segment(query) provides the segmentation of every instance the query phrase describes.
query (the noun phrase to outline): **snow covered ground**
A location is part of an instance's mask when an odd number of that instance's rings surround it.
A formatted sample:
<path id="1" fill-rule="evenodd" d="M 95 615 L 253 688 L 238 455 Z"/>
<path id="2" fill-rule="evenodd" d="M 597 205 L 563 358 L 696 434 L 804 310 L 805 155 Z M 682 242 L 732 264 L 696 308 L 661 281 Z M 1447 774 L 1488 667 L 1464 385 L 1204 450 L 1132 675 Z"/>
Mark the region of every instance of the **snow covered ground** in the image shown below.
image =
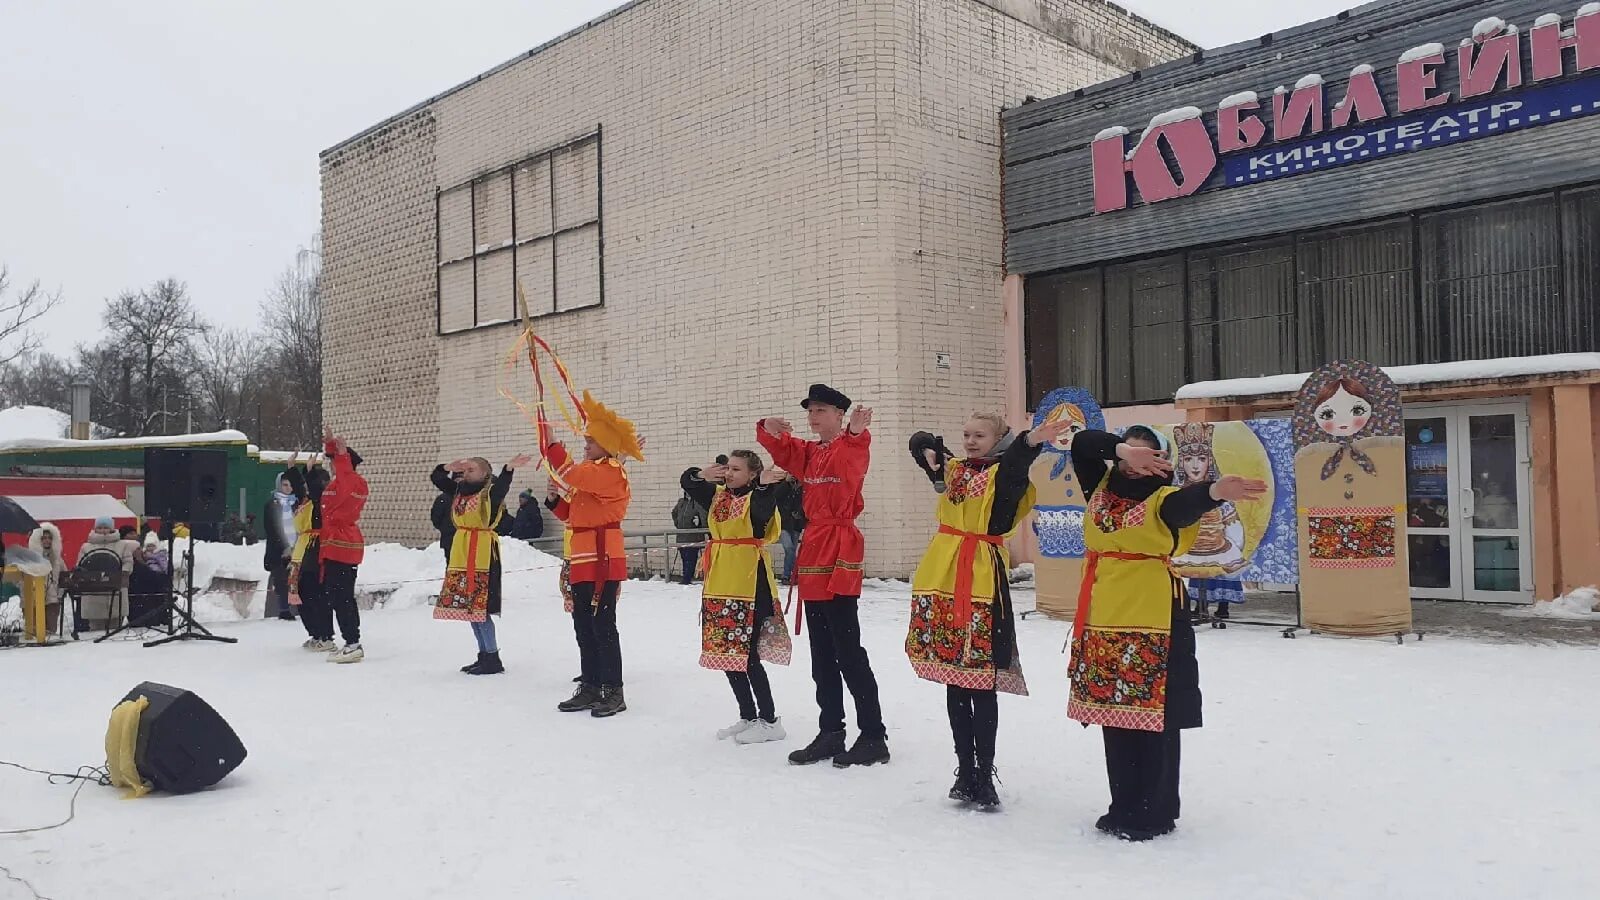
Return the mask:
<path id="1" fill-rule="evenodd" d="M 1020 631 L 1033 697 L 1003 699 L 999 759 L 1006 809 L 993 815 L 956 809 L 945 799 L 952 763 L 941 688 L 914 679 L 900 649 L 907 607 L 902 586 L 874 584 L 864 605 L 864 626 L 891 731 L 892 765 L 860 771 L 790 767 L 783 757 L 811 737 L 816 721 L 803 645 L 792 668 L 771 670 L 789 742 L 744 748 L 712 738 L 736 713 L 723 676 L 698 668 L 694 590 L 658 583 L 628 583 L 621 611 L 630 710 L 609 722 L 555 711 L 577 669 L 570 627 L 556 594 L 553 560 L 518 548 L 507 565 L 509 598 L 500 630 L 508 674 L 477 679 L 455 671 L 475 650 L 466 625 L 435 622 L 414 595 L 364 617 L 366 662 L 339 668 L 301 650 L 299 625 L 259 619 L 218 625 L 238 646 L 193 643 L 149 650 L 130 643 L 0 651 L 0 759 L 67 772 L 102 759 L 107 712 L 128 689 L 147 678 L 195 690 L 230 721 L 251 751 L 244 765 L 211 792 L 123 801 L 112 788 L 85 787 L 73 822 L 58 830 L 0 838 L 0 863 L 50 898 L 199 898 L 760 898 L 1170 896 L 1190 898 L 1576 898 L 1596 895 L 1592 848 L 1600 844 L 1600 716 L 1594 716 L 1600 647 L 1483 644 L 1431 637 L 1419 644 L 1299 638 L 1242 627 L 1199 634 L 1207 728 L 1184 735 L 1184 814 L 1178 834 L 1140 847 L 1121 844 L 1091 829 L 1107 801 L 1099 734 L 1065 720 L 1064 623 L 1030 618 Z M 0 767 L 0 831 L 63 820 L 73 789 Z M 398 549 L 376 553 L 368 578 L 425 576 L 423 558 Z M 22 885 L 0 878 L 0 900 L 33 896 Z"/>

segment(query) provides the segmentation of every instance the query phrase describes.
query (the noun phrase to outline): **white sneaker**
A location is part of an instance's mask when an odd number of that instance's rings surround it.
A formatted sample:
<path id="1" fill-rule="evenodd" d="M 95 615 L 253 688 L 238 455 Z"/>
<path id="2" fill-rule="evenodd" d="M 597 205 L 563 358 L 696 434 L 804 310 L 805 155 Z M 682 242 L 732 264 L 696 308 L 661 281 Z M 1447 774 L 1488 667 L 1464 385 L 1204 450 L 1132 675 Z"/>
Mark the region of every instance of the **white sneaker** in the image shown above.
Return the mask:
<path id="1" fill-rule="evenodd" d="M 754 719 L 746 720 L 742 719 L 727 727 L 720 729 L 716 734 L 717 740 L 725 740 L 729 738 L 735 737 L 756 725 L 759 720 Z"/>
<path id="2" fill-rule="evenodd" d="M 327 641 L 313 639 L 309 639 L 302 644 L 303 649 L 313 652 L 318 652 L 325 653 L 334 651 L 338 649 L 338 645 L 331 640 Z"/>
<path id="3" fill-rule="evenodd" d="M 329 655 L 328 662 L 342 664 L 357 663 L 364 659 L 364 652 L 360 644 L 347 644 L 342 648 Z"/>
<path id="4" fill-rule="evenodd" d="M 780 719 L 770 723 L 758 719 L 747 729 L 739 733 L 734 738 L 735 742 L 742 745 L 785 740 L 787 736 Z"/>

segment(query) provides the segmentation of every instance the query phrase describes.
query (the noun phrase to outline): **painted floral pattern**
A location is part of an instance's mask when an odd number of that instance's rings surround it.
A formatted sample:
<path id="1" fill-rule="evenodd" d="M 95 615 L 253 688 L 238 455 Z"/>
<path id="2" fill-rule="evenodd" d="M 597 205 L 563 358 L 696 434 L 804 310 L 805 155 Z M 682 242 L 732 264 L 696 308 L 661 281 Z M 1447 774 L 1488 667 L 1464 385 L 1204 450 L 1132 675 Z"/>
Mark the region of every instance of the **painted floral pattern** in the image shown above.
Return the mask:
<path id="1" fill-rule="evenodd" d="M 1345 568 L 1359 561 L 1373 561 L 1374 566 L 1392 564 L 1395 554 L 1396 514 L 1390 511 L 1384 514 L 1368 514 L 1351 513 L 1328 515 L 1308 515 L 1308 553 L 1311 564 L 1326 567 Z"/>
<path id="2" fill-rule="evenodd" d="M 1076 719 L 1091 723 L 1160 730 L 1165 707 L 1171 637 L 1169 633 L 1091 628 L 1085 631 L 1074 649 L 1071 664 L 1071 701 Z"/>
<path id="3" fill-rule="evenodd" d="M 970 623 L 959 623 L 956 618 L 954 598 L 944 593 L 913 594 L 906 644 L 906 651 L 915 673 L 926 680 L 976 690 L 997 690 L 1026 696 L 1027 689 L 1015 651 L 1009 669 L 996 672 L 993 651 L 993 605 L 986 603 L 973 603 Z"/>
<path id="4" fill-rule="evenodd" d="M 1105 533 L 1113 533 L 1124 528 L 1133 528 L 1143 524 L 1147 514 L 1147 503 L 1143 501 L 1135 501 L 1118 496 L 1109 490 L 1100 490 L 1095 493 L 1089 504 L 1088 513 L 1089 518 L 1099 530 Z"/>
<path id="5" fill-rule="evenodd" d="M 475 586 L 469 589 L 469 572 L 462 570 L 451 570 L 446 573 L 440 594 L 435 607 L 434 618 L 440 619 L 481 622 L 487 618 L 490 580 L 488 573 L 478 572 Z"/>
<path id="6" fill-rule="evenodd" d="M 1083 558 L 1086 552 L 1084 533 L 1084 508 L 1077 507 L 1036 506 L 1033 527 L 1039 542 L 1039 550 L 1046 558 Z"/>
<path id="7" fill-rule="evenodd" d="M 995 466 L 981 468 L 967 465 L 964 461 L 953 461 L 949 464 L 950 470 L 947 474 L 947 484 L 946 497 L 950 502 L 958 504 L 972 498 L 981 498 L 986 493 L 991 480 L 991 473 Z"/>

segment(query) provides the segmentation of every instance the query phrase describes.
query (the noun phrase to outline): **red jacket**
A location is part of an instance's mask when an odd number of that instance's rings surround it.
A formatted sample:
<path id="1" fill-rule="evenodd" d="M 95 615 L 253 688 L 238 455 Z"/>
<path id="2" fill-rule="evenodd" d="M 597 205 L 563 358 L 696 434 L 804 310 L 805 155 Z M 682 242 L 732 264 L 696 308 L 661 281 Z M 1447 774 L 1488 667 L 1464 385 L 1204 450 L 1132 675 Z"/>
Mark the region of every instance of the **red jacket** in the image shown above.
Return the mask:
<path id="1" fill-rule="evenodd" d="M 365 544 L 359 522 L 368 498 L 368 486 L 366 480 L 356 470 L 348 452 L 337 454 L 330 442 L 324 452 L 333 465 L 333 479 L 321 494 L 321 516 L 322 520 L 320 553 L 323 562 L 334 562 L 357 566 L 363 561 Z"/>
<path id="2" fill-rule="evenodd" d="M 831 600 L 836 597 L 860 597 L 864 556 L 864 538 L 854 522 L 864 509 L 863 486 L 870 462 L 871 431 L 855 435 L 847 431 L 828 444 L 802 440 L 789 434 L 775 436 L 766 432 L 763 422 L 757 424 L 756 437 L 778 466 L 799 477 L 803 485 L 802 504 L 807 522 L 797 557 L 795 587 L 801 600 L 810 602 Z"/>

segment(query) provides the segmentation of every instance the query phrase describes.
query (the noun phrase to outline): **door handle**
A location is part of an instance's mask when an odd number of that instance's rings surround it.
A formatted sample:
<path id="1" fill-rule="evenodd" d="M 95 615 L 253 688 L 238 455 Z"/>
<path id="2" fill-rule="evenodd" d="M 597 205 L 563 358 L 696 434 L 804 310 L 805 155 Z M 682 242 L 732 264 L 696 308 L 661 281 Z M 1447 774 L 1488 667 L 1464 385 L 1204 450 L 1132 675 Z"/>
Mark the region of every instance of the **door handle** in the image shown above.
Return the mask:
<path id="1" fill-rule="evenodd" d="M 1463 520 L 1471 520 L 1475 515 L 1475 495 L 1472 489 L 1469 487 L 1460 489 L 1462 500 L 1462 516 Z"/>

